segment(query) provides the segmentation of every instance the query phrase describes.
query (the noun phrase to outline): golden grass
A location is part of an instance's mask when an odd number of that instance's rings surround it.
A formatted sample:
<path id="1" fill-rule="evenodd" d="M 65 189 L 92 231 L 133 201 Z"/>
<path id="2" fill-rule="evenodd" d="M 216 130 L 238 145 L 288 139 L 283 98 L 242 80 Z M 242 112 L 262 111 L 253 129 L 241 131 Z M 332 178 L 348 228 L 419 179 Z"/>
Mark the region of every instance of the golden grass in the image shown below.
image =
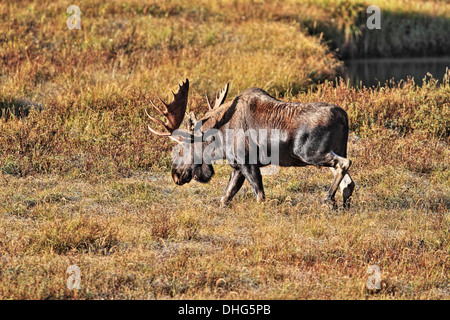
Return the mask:
<path id="1" fill-rule="evenodd" d="M 401 165 L 402 160 L 390 158 L 387 164 L 385 155 L 394 154 L 398 147 L 416 137 L 395 139 L 393 144 L 385 144 L 384 139 L 355 139 L 350 140 L 350 155 L 356 162 L 351 174 L 358 183 L 352 209 L 347 212 L 331 212 L 320 205 L 331 179 L 331 174 L 325 169 L 282 169 L 278 175 L 264 178 L 268 201 L 261 205 L 255 203 L 250 187 L 246 183 L 229 208 L 219 208 L 218 203 L 230 170 L 225 165 L 217 166 L 217 175 L 208 186 L 195 183 L 182 187 L 174 186 L 168 173 L 137 173 L 129 178 L 109 178 L 94 182 L 57 176 L 45 176 L 22 178 L 7 176 L 8 184 L 2 181 L 0 233 L 1 271 L 0 298 L 72 298 L 75 293 L 65 288 L 67 266 L 75 264 L 81 268 L 82 286 L 76 297 L 82 299 L 210 298 L 267 299 L 385 299 L 448 299 L 449 233 L 450 220 L 448 214 L 450 189 L 448 171 L 435 169 L 431 174 L 419 174 Z M 381 268 L 382 289 L 375 294 L 365 288 L 367 266 L 374 264 Z M 442 158 L 449 158 L 448 148 L 429 146 L 427 152 L 443 152 Z M 429 155 L 410 155 L 424 159 Z M 381 129 L 384 135 L 390 135 L 389 130 Z M 383 150 L 385 154 L 378 154 L 373 150 Z"/>
<path id="2" fill-rule="evenodd" d="M 333 78 L 341 63 L 327 46 L 331 38 L 304 29 L 310 23 L 328 21 L 335 15 L 336 34 L 341 34 L 359 14 L 363 1 L 313 1 L 263 2 L 233 1 L 175 1 L 142 3 L 138 1 L 78 1 L 82 12 L 82 30 L 66 30 L 66 2 L 8 1 L 0 3 L 0 286 L 0 299 L 200 299 L 448 299 L 450 180 L 448 162 L 450 92 L 449 79 L 432 79 L 419 88 L 412 80 L 385 88 L 350 88 L 346 84 L 316 83 Z M 219 200 L 231 170 L 225 165 L 216 165 L 216 176 L 207 186 L 196 183 L 177 188 L 169 176 L 171 142 L 148 135 L 143 110 L 156 95 L 166 96 L 186 76 L 192 81 L 189 108 L 201 115 L 206 111 L 204 92 L 210 95 L 230 80 L 230 97 L 251 86 L 259 86 L 278 97 L 292 101 L 327 101 L 341 105 L 349 113 L 351 128 L 349 155 L 353 162 L 351 173 L 357 185 L 350 212 L 331 212 L 320 204 L 332 180 L 329 170 L 313 168 L 284 168 L 276 175 L 263 178 L 268 202 L 258 205 L 247 182 L 228 208 L 219 208 Z M 435 1 L 411 1 L 396 5 L 394 1 L 386 1 L 392 11 L 448 17 L 448 4 Z M 375 264 L 381 268 L 382 289 L 376 293 L 365 288 L 368 266 Z M 67 290 L 68 266 L 77 264 L 81 270 L 81 290 Z"/>

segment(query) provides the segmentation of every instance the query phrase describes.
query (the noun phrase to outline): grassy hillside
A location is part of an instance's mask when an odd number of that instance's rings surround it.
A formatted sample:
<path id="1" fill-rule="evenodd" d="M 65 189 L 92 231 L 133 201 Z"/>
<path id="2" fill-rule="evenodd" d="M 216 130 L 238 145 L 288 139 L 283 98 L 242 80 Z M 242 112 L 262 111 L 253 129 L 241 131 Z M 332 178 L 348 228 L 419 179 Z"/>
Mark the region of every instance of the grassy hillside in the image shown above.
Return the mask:
<path id="1" fill-rule="evenodd" d="M 409 35 L 383 28 L 378 35 L 386 43 L 371 37 L 357 21 L 364 15 L 366 3 L 359 1 L 172 1 L 133 1 L 80 1 L 82 30 L 68 30 L 65 1 L 2 1 L 0 5 L 0 299 L 141 299 L 145 298 L 330 299 L 449 299 L 450 172 L 449 167 L 450 73 L 443 79 L 429 79 L 421 88 L 411 80 L 383 88 L 351 88 L 344 83 L 326 82 L 333 79 L 341 64 L 334 50 L 361 55 L 375 46 L 382 53 L 410 52 L 417 55 L 426 48 L 447 50 L 449 6 L 445 1 L 374 1 L 390 14 L 383 15 L 386 24 L 407 22 L 418 27 Z M 257 205 L 247 182 L 228 208 L 217 206 L 231 169 L 224 165 L 216 165 L 216 177 L 207 185 L 194 183 L 178 188 L 169 176 L 171 142 L 148 134 L 144 110 L 157 95 L 167 97 L 185 77 L 192 81 L 188 107 L 200 115 L 207 110 L 204 94 L 210 95 L 230 81 L 229 98 L 248 87 L 257 86 L 286 101 L 326 101 L 338 104 L 348 112 L 350 120 L 349 158 L 354 162 L 350 173 L 358 186 L 348 212 L 330 212 L 321 203 L 333 176 L 328 170 L 313 168 L 283 168 L 277 175 L 263 177 L 268 201 Z M 366 289 L 367 266 L 379 265 L 383 287 L 378 293 Z M 81 268 L 81 290 L 67 290 L 67 269 L 72 264 Z M 411 52 L 411 38 L 424 43 Z"/>

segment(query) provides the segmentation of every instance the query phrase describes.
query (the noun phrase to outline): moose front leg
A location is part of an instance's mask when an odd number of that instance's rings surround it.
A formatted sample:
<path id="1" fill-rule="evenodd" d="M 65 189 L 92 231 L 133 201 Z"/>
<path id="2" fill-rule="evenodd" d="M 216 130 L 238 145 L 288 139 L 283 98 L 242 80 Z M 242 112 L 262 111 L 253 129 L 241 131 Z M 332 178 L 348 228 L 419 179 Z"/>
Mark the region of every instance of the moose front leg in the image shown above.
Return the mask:
<path id="1" fill-rule="evenodd" d="M 260 169 L 257 165 L 243 165 L 241 169 L 241 171 L 245 177 L 249 182 L 256 196 L 257 200 L 257 202 L 261 202 L 265 201 L 265 195 L 262 181 L 262 177 Z"/>
<path id="2" fill-rule="evenodd" d="M 224 194 L 221 199 L 221 206 L 225 206 L 231 201 L 235 194 L 239 191 L 243 184 L 245 180 L 245 178 L 241 171 L 238 169 L 233 169 L 227 186 L 225 190 Z"/>

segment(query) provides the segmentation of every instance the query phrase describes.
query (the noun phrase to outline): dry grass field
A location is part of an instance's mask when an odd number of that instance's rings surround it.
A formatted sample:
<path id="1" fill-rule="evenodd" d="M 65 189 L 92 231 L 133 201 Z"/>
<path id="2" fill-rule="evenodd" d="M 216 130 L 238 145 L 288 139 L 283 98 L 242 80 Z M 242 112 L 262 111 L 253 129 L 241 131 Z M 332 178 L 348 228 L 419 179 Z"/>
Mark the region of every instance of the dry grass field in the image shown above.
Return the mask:
<path id="1" fill-rule="evenodd" d="M 408 52 L 417 55 L 425 49 L 438 54 L 442 48 L 450 48 L 448 37 L 450 6 L 444 1 L 373 1 L 388 11 L 386 22 L 416 26 L 411 33 L 378 33 L 374 41 L 364 29 L 354 29 L 354 22 L 364 16 L 366 1 L 187 1 L 147 2 L 118 0 L 106 3 L 98 1 L 77 1 L 82 13 L 80 30 L 67 28 L 67 2 L 59 1 L 1 1 L 0 6 L 0 299 L 450 299 L 450 231 L 450 72 L 442 79 L 429 78 L 423 86 L 416 86 L 414 79 L 376 88 L 351 88 L 345 82 L 332 82 L 342 64 L 338 54 L 366 56 L 371 54 L 357 48 L 383 43 L 382 51 L 393 56 Z M 204 93 L 210 95 L 230 81 L 229 98 L 248 87 L 257 86 L 286 101 L 325 101 L 338 104 L 348 112 L 350 122 L 349 157 L 353 162 L 351 174 L 357 185 L 349 211 L 331 211 L 321 203 L 333 178 L 329 170 L 317 168 L 283 168 L 275 175 L 264 177 L 267 201 L 258 205 L 247 181 L 228 208 L 218 204 L 232 168 L 216 164 L 216 176 L 207 184 L 174 185 L 170 173 L 171 142 L 148 134 L 144 109 L 157 94 L 165 98 L 186 77 L 191 83 L 188 109 L 202 115 L 207 109 Z M 81 289 L 67 289 L 67 268 L 72 265 L 80 266 Z M 369 290 L 366 285 L 370 265 L 380 267 L 381 290 Z"/>

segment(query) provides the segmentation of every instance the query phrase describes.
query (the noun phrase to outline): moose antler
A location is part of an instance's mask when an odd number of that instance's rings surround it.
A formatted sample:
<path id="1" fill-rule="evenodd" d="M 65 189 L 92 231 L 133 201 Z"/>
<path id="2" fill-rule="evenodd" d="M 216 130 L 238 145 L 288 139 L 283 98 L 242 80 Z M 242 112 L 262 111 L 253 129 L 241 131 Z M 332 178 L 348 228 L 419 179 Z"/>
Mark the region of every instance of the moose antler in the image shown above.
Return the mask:
<path id="1" fill-rule="evenodd" d="M 228 92 L 229 84 L 230 83 L 226 83 L 225 87 L 220 91 L 218 95 L 216 95 L 216 99 L 215 102 L 214 107 L 212 107 L 209 100 L 207 94 L 206 97 L 207 103 L 210 111 L 220 106 L 225 100 Z"/>
<path id="2" fill-rule="evenodd" d="M 174 99 L 170 104 L 166 104 L 159 96 L 158 98 L 163 105 L 165 106 L 165 110 L 162 110 L 158 107 L 150 100 L 153 107 L 162 115 L 168 120 L 164 123 L 160 120 L 149 115 L 145 109 L 146 114 L 152 121 L 157 123 L 163 126 L 168 132 L 162 132 L 155 130 L 148 126 L 148 129 L 153 133 L 162 136 L 171 136 L 173 132 L 179 128 L 183 120 L 186 111 L 188 99 L 189 85 L 188 78 L 187 80 L 180 85 L 177 94 L 173 93 Z"/>

